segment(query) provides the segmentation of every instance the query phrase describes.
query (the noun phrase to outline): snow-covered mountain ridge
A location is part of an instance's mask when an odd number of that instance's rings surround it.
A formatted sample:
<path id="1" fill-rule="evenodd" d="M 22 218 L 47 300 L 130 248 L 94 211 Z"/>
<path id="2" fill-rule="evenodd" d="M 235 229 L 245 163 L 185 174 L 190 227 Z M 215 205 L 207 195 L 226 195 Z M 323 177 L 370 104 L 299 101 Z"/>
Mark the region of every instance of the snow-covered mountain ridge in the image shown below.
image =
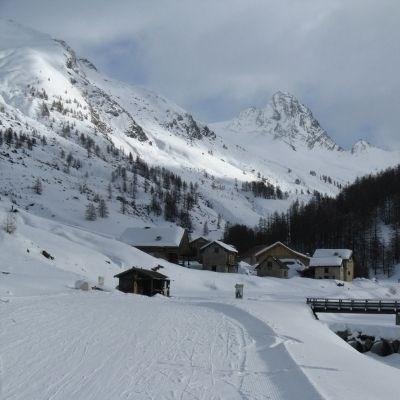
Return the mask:
<path id="1" fill-rule="evenodd" d="M 331 195 L 337 194 L 340 187 L 360 176 L 399 163 L 399 153 L 385 151 L 370 146 L 358 145 L 351 151 L 344 151 L 329 137 L 309 110 L 290 94 L 277 92 L 264 110 L 249 109 L 233 121 L 208 126 L 174 103 L 151 91 L 116 81 L 101 74 L 90 61 L 81 58 L 64 42 L 9 21 L 0 21 L 0 129 L 5 133 L 10 128 L 15 135 L 0 146 L 1 195 L 8 195 L 21 206 L 28 207 L 35 213 L 64 220 L 76 225 L 89 224 L 91 228 L 118 236 L 124 226 L 164 223 L 160 215 L 169 190 L 176 201 L 178 217 L 168 219 L 180 224 L 189 210 L 193 220 L 193 229 L 199 232 L 204 222 L 208 221 L 210 229 L 217 238 L 225 220 L 253 225 L 267 213 L 284 210 L 297 197 L 306 201 L 314 190 Z M 98 202 L 99 197 L 107 199 L 115 225 L 101 221 L 83 222 L 84 208 L 88 201 Z M 197 204 L 187 208 L 189 189 L 184 189 L 177 195 L 170 177 L 160 170 L 153 172 L 147 168 L 165 168 L 186 182 L 184 186 L 195 185 Z M 280 190 L 281 195 L 258 196 L 247 189 L 242 190 L 242 184 L 256 181 Z M 43 181 L 43 196 L 32 199 L 32 184 L 38 178 Z M 17 140 L 15 134 L 27 136 L 24 140 Z M 144 164 L 132 162 L 138 157 Z M 127 209 L 121 204 L 126 201 Z"/>
<path id="2" fill-rule="evenodd" d="M 275 139 L 279 139 L 284 141 L 295 149 L 298 145 L 305 144 L 310 150 L 317 146 L 323 147 L 332 150 L 341 150 L 340 146 L 335 143 L 314 117 L 311 111 L 290 93 L 277 92 L 273 96 L 270 102 L 262 109 L 258 109 L 254 107 L 249 108 L 241 112 L 239 116 L 228 123 L 227 128 L 233 131 L 249 131 L 258 132 L 266 135 L 270 135 Z"/>

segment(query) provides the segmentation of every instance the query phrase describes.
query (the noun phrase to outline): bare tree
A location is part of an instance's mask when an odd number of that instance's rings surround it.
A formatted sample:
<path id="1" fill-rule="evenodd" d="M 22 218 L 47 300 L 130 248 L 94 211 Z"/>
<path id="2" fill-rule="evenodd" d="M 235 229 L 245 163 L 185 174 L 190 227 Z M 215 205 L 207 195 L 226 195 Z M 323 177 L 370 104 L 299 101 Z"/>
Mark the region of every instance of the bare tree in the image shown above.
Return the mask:
<path id="1" fill-rule="evenodd" d="M 41 195 L 43 191 L 43 187 L 42 182 L 40 178 L 37 178 L 35 182 L 34 181 L 33 189 L 35 194 Z"/>
<path id="2" fill-rule="evenodd" d="M 8 212 L 4 221 L 3 228 L 6 233 L 11 234 L 15 232 L 17 228 L 16 223 L 16 219 L 13 212 Z"/>

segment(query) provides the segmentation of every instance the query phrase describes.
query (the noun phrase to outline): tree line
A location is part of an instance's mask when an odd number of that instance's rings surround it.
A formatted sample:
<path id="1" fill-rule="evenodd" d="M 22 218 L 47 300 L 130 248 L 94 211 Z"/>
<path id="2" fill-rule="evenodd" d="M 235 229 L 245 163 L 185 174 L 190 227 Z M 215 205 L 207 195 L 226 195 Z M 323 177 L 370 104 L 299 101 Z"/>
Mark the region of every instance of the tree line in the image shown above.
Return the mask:
<path id="1" fill-rule="evenodd" d="M 370 269 L 374 274 L 381 272 L 390 275 L 395 264 L 400 262 L 400 166 L 386 170 L 380 173 L 359 178 L 352 184 L 344 188 L 336 198 L 324 196 L 316 192 L 310 201 L 306 204 L 295 201 L 286 213 L 275 213 L 265 218 L 261 218 L 258 225 L 253 228 L 242 225 L 228 225 L 225 230 L 224 240 L 236 246 L 241 253 L 256 245 L 263 244 L 270 244 L 276 241 L 282 241 L 300 252 L 312 254 L 316 248 L 348 248 L 353 250 L 357 267 L 357 276 L 367 276 Z"/>

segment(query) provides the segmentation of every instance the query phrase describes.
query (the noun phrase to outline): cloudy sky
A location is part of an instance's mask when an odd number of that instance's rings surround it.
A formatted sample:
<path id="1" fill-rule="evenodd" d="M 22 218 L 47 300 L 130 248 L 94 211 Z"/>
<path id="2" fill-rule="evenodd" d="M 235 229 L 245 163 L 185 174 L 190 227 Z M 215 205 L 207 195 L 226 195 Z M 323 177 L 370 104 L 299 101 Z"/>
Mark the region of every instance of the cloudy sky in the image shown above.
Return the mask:
<path id="1" fill-rule="evenodd" d="M 310 107 L 321 124 L 338 143 L 348 147 L 361 136 L 380 146 L 400 148 L 400 0 L 160 0 L 0 0 L 0 18 L 10 18 L 65 40 L 80 54 L 89 58 L 104 72 L 113 77 L 150 88 L 170 98 L 204 121 L 209 122 L 230 119 L 249 106 L 262 107 L 276 90 L 289 91 Z"/>

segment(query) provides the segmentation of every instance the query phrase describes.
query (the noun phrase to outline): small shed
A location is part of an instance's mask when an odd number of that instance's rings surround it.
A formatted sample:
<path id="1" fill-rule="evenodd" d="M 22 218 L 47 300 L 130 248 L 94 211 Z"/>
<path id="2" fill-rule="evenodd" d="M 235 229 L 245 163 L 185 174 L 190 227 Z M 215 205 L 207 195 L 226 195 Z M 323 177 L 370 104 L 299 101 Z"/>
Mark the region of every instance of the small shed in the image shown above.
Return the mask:
<path id="1" fill-rule="evenodd" d="M 282 262 L 282 261 L 275 257 L 267 256 L 261 263 L 256 266 L 257 276 L 263 277 L 267 276 L 281 278 L 288 278 L 289 267 Z"/>
<path id="2" fill-rule="evenodd" d="M 127 293 L 142 294 L 140 295 L 152 296 L 156 294 L 162 294 L 169 297 L 170 293 L 170 279 L 166 276 L 158 272 L 150 270 L 132 267 L 132 268 L 116 275 L 114 277 L 119 279 L 119 283 L 117 289 L 123 292 Z"/>

